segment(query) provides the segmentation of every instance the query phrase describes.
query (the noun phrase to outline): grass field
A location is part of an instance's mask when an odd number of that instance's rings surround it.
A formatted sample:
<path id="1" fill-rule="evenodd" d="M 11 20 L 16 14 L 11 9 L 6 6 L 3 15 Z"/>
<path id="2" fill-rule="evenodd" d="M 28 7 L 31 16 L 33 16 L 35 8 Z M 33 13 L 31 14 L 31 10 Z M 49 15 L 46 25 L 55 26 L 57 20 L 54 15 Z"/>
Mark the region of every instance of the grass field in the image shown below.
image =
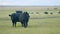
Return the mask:
<path id="1" fill-rule="evenodd" d="M 28 24 L 29 24 L 27 28 L 21 27 L 21 25 L 18 21 L 16 29 L 15 27 L 12 27 L 12 23 L 9 16 L 8 15 L 16 11 L 9 10 L 3 11 L 5 10 L 0 10 L 0 34 L 60 34 L 60 14 L 58 14 L 58 11 L 48 11 L 49 13 L 48 15 L 47 13 L 47 15 L 42 12 L 46 12 L 44 11 L 39 11 L 40 13 L 39 14 L 35 14 L 36 10 L 35 13 L 33 10 L 34 14 L 30 14 L 30 18 L 40 18 L 38 19 L 30 19 Z M 50 12 L 53 12 L 53 15 L 51 15 L 50 16 Z M 29 12 L 30 12 L 30 11 L 29 10 Z M 31 10 L 31 12 L 32 12 L 32 11 Z"/>

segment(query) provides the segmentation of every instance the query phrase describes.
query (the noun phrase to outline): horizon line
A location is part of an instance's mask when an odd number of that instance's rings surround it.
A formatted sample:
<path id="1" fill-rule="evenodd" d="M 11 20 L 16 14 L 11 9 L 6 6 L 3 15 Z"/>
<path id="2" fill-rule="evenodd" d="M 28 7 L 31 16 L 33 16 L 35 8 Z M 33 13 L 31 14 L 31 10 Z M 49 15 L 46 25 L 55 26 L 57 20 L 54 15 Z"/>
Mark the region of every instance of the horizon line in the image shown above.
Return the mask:
<path id="1" fill-rule="evenodd" d="M 4 6 L 0 5 L 0 7 L 41 7 L 39 6 L 12 6 L 10 5 L 11 6 L 7 5 Z"/>

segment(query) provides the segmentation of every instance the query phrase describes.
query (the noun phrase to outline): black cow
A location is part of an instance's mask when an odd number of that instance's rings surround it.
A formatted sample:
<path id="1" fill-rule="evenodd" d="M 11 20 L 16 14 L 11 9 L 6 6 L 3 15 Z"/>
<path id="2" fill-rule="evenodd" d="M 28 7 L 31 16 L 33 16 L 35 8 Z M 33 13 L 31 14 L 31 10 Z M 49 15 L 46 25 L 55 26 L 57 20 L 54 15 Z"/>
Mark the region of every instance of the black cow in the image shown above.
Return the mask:
<path id="1" fill-rule="evenodd" d="M 21 23 L 23 27 L 27 27 L 28 26 L 29 16 L 30 18 L 29 13 L 25 12 L 23 13 L 14 13 L 8 16 L 12 17 L 11 18 L 13 25 L 14 26 L 16 27 L 16 22 L 21 22 Z"/>

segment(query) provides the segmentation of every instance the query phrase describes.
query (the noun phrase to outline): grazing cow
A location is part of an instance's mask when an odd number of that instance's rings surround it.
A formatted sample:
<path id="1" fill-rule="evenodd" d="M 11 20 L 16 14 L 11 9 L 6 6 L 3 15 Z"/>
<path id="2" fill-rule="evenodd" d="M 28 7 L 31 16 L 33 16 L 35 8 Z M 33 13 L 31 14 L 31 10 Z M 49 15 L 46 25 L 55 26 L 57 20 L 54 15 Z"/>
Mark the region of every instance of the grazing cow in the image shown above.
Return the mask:
<path id="1" fill-rule="evenodd" d="M 13 25 L 14 26 L 16 27 L 16 22 L 21 22 L 22 26 L 26 28 L 28 26 L 29 16 L 30 18 L 29 13 L 25 12 L 23 13 L 14 13 L 8 16 L 12 17 L 11 18 Z"/>

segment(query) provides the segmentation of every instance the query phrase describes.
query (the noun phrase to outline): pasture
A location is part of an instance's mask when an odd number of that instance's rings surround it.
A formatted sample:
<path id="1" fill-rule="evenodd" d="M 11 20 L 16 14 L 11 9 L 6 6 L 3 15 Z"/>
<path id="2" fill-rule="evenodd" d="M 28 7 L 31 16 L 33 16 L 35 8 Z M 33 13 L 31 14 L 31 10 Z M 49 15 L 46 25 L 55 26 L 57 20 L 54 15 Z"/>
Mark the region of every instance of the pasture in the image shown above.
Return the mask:
<path id="1" fill-rule="evenodd" d="M 34 12 L 34 14 L 30 14 L 30 18 L 28 25 L 28 27 L 27 28 L 21 27 L 21 25 L 18 21 L 16 29 L 15 27 L 12 27 L 12 23 L 10 17 L 8 15 L 15 12 L 14 10 L 0 10 L 0 34 L 60 34 L 60 14 L 57 13 L 60 11 L 53 11 L 55 10 L 51 11 L 48 11 L 48 14 L 45 14 L 43 13 L 47 11 L 39 11 L 38 10 L 39 14 L 36 14 L 37 11 L 27 11 L 30 13 L 30 12 Z M 50 12 L 54 12 L 53 13 L 51 16 Z"/>

